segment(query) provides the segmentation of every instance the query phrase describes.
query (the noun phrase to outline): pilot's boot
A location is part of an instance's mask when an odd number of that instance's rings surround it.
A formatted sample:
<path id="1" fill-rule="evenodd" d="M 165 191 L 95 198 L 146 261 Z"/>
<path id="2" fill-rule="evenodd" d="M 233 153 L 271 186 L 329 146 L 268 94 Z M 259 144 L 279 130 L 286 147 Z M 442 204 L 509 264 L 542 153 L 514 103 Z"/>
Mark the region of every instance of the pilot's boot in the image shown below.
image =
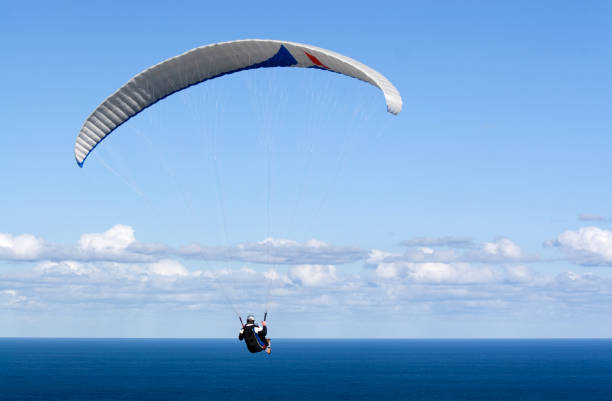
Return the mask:
<path id="1" fill-rule="evenodd" d="M 271 354 L 271 343 L 270 339 L 267 339 L 267 343 L 266 352 L 269 354 Z"/>

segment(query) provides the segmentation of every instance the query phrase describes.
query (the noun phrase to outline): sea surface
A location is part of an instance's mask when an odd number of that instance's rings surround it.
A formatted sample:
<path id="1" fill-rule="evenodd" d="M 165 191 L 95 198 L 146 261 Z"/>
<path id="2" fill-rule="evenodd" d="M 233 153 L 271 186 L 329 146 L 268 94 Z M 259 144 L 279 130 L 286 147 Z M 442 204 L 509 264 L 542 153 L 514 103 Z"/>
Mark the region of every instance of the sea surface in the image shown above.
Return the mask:
<path id="1" fill-rule="evenodd" d="M 612 401 L 612 340 L 282 340 L 273 340 L 272 354 L 250 354 L 239 340 L 183 339 L 24 339 L 0 338 L 0 400 L 249 400 L 487 400 L 597 400 Z"/>

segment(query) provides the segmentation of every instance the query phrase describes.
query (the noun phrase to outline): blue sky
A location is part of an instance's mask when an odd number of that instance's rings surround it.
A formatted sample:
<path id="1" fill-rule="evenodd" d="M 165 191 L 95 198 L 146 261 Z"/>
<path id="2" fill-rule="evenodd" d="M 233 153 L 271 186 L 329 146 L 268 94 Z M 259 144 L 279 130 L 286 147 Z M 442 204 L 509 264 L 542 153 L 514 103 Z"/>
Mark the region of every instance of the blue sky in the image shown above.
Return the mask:
<path id="1" fill-rule="evenodd" d="M 268 286 L 274 337 L 358 337 L 364 332 L 377 337 L 610 337 L 612 329 L 606 318 L 612 303 L 612 222 L 609 150 L 612 144 L 611 10 L 608 2 L 383 2 L 314 2 L 301 3 L 273 2 L 214 6 L 200 2 L 154 3 L 35 2 L 8 4 L 0 17 L 2 57 L 0 161 L 0 307 L 1 336 L 83 336 L 232 337 L 236 328 L 231 303 L 244 314 L 263 311 Z M 319 71 L 276 69 L 243 72 L 204 83 L 163 100 L 119 128 L 95 150 L 81 170 L 72 157 L 75 136 L 91 110 L 132 76 L 158 62 L 201 45 L 242 38 L 269 38 L 312 44 L 352 57 L 383 73 L 401 92 L 405 108 L 398 117 L 386 113 L 382 94 L 359 81 Z M 314 320 L 313 332 L 304 333 L 301 325 Z M 278 263 L 261 263 L 273 254 Z"/>

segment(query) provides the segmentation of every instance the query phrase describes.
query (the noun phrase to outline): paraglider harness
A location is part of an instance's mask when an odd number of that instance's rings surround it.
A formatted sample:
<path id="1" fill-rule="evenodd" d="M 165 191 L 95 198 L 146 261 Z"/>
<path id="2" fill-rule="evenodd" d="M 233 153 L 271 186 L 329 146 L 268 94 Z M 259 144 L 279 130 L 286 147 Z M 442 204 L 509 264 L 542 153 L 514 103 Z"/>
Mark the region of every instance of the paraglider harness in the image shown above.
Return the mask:
<path id="1" fill-rule="evenodd" d="M 250 324 L 245 325 L 242 319 L 240 315 L 239 317 L 243 330 L 242 336 L 246 344 L 248 349 L 251 353 L 255 353 L 260 352 L 266 349 L 268 345 L 265 339 L 265 331 L 264 334 L 264 338 L 262 339 L 259 334 L 255 332 L 255 328 L 259 327 L 254 324 L 248 325 Z M 267 317 L 267 312 L 266 312 L 263 320 L 265 321 Z"/>

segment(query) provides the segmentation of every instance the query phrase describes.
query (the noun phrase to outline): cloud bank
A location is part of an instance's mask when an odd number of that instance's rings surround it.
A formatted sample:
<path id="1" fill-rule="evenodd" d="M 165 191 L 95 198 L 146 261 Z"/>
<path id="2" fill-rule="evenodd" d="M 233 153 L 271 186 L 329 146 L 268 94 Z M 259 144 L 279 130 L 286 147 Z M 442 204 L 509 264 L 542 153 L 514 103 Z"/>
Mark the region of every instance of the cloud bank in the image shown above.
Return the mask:
<path id="1" fill-rule="evenodd" d="M 232 247 L 207 247 L 203 245 L 195 244 L 181 248 L 174 254 L 184 257 L 203 260 L 228 260 L 246 262 L 272 264 L 287 264 L 291 265 L 302 264 L 341 264 L 354 262 L 362 260 L 367 256 L 367 251 L 355 247 L 335 246 L 316 240 L 310 240 L 303 243 L 282 239 L 268 238 L 260 242 L 240 244 Z"/>
<path id="2" fill-rule="evenodd" d="M 145 243 L 137 241 L 132 227 L 119 224 L 101 233 L 87 233 L 82 235 L 75 245 L 53 244 L 29 234 L 14 236 L 0 232 L 0 260 L 27 261 L 56 261 L 69 260 L 87 262 L 101 261 L 127 263 L 152 262 L 171 257 L 177 257 L 209 261 L 232 261 L 267 264 L 286 264 L 290 265 L 307 264 L 341 264 L 359 261 L 367 258 L 367 251 L 356 247 L 344 246 L 334 246 L 318 240 L 311 240 L 301 243 L 290 240 L 269 238 L 259 242 L 239 244 L 226 247 L 214 247 L 198 244 L 194 244 L 174 249 L 166 245 L 154 243 Z"/>
<path id="3" fill-rule="evenodd" d="M 247 310 L 256 310 L 269 296 L 275 306 L 287 312 L 312 312 L 324 309 L 336 313 L 363 311 L 376 315 L 381 311 L 392 313 L 423 313 L 427 315 L 456 316 L 463 314 L 519 314 L 522 310 L 543 311 L 543 306 L 558 313 L 602 310 L 612 302 L 612 282 L 607 278 L 588 272 L 565 271 L 554 274 L 540 274 L 530 264 L 538 259 L 528 255 L 513 241 L 504 237 L 468 247 L 451 247 L 443 244 L 467 244 L 458 240 L 414 241 L 402 253 L 337 246 L 314 240 L 302 243 L 283 239 L 270 239 L 228 247 L 210 247 L 195 245 L 173 249 L 165 245 L 138 242 L 132 227 L 117 225 L 101 233 L 85 233 L 72 245 L 54 244 L 32 235 L 0 235 L 0 258 L 22 267 L 0 273 L 0 309 L 46 312 L 62 307 L 81 308 L 90 312 L 101 308 L 140 309 L 149 308 L 179 311 L 195 311 L 227 308 L 232 301 Z M 565 231 L 549 244 L 560 249 L 579 264 L 612 264 L 612 232 L 591 226 L 574 231 Z M 363 263 L 364 269 L 344 265 L 351 262 Z"/>

